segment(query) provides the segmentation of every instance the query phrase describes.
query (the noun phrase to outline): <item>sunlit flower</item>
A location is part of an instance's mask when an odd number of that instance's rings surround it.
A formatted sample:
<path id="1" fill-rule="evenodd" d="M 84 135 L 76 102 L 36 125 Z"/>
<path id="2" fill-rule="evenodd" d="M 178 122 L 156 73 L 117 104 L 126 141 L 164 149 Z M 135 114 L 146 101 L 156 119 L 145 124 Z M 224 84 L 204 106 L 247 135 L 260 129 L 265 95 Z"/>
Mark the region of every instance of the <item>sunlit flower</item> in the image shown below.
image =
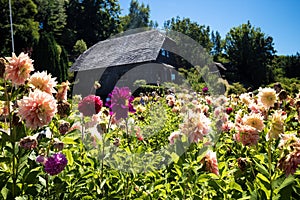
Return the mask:
<path id="1" fill-rule="evenodd" d="M 25 54 L 22 52 L 18 57 L 14 54 L 16 53 L 12 53 L 12 57 L 5 58 L 9 61 L 9 63 L 5 69 L 5 79 L 10 80 L 11 80 L 14 85 L 23 85 L 28 78 L 29 78 L 30 74 L 34 69 L 33 64 L 33 60 L 30 59 L 28 55 L 29 54 Z"/>
<path id="2" fill-rule="evenodd" d="M 253 113 L 249 115 L 245 115 L 242 120 L 244 125 L 248 125 L 257 129 L 258 131 L 262 131 L 264 129 L 264 125 L 263 118 L 260 114 L 258 114 Z"/>
<path id="3" fill-rule="evenodd" d="M 44 164 L 44 169 L 46 172 L 47 173 L 52 176 L 55 175 L 59 174 L 64 169 L 68 162 L 64 154 L 60 153 L 55 153 L 50 157 L 46 158 L 46 160 Z"/>
<path id="4" fill-rule="evenodd" d="M 253 102 L 253 101 L 250 96 L 249 93 L 244 93 L 239 96 L 239 97 L 242 103 L 246 104 L 247 105 L 248 105 Z"/>
<path id="5" fill-rule="evenodd" d="M 78 110 L 85 116 L 92 116 L 94 114 L 98 114 L 100 111 L 103 105 L 101 98 L 98 96 L 92 95 L 88 95 L 90 96 L 87 96 L 80 101 L 78 105 Z"/>
<path id="6" fill-rule="evenodd" d="M 241 143 L 245 146 L 252 146 L 257 144 L 259 139 L 259 134 L 256 128 L 255 128 L 251 126 L 246 125 L 242 125 L 240 126 L 236 126 L 237 134 L 234 135 L 234 139 L 239 142 L 243 142 Z"/>
<path id="7" fill-rule="evenodd" d="M 111 114 L 115 114 L 115 116 L 116 120 L 125 119 L 128 117 L 128 112 L 134 113 L 135 111 L 135 109 L 133 107 L 132 102 L 134 99 L 133 95 L 132 97 L 131 94 L 130 89 L 127 87 L 123 87 L 121 88 L 115 87 L 113 91 L 110 93 L 108 97 L 109 99 L 106 104 L 110 109 Z"/>
<path id="8" fill-rule="evenodd" d="M 39 89 L 42 91 L 49 93 L 49 94 L 56 93 L 56 90 L 53 88 L 55 87 L 57 83 L 55 80 L 57 78 L 53 78 L 52 79 L 51 74 L 47 74 L 47 72 L 45 71 L 41 72 L 35 72 L 29 79 L 29 83 L 28 81 L 29 86 L 35 89 Z"/>
<path id="9" fill-rule="evenodd" d="M 35 91 L 29 93 L 29 97 L 25 96 L 22 100 L 18 101 L 19 111 L 18 113 L 21 118 L 26 121 L 26 126 L 33 129 L 44 126 L 44 125 L 48 125 L 57 111 L 57 106 L 56 101 L 53 96 L 45 92 L 38 90 L 33 90 Z"/>
<path id="10" fill-rule="evenodd" d="M 267 137 L 268 139 L 272 139 L 273 138 L 278 139 L 279 135 L 283 133 L 284 133 L 284 120 L 285 120 L 287 116 L 284 114 L 282 110 L 277 110 L 272 114 L 271 123 L 271 127 L 268 133 Z"/>
<path id="11" fill-rule="evenodd" d="M 175 131 L 171 133 L 171 134 L 168 138 L 168 139 L 170 143 L 170 144 L 174 144 L 175 140 L 176 139 L 180 137 L 181 135 L 180 131 Z"/>
<path id="12" fill-rule="evenodd" d="M 296 171 L 300 163 L 300 151 L 293 151 L 284 157 L 280 159 L 278 164 L 278 168 L 284 171 L 287 177 L 288 176 L 291 174 L 293 175 Z"/>
<path id="13" fill-rule="evenodd" d="M 58 91 L 56 95 L 57 102 L 58 101 L 66 101 L 67 99 L 67 92 L 70 88 L 69 87 L 70 84 L 67 80 L 66 82 L 62 82 L 59 86 L 58 84 Z"/>
<path id="14" fill-rule="evenodd" d="M 218 163 L 217 159 L 216 152 L 214 152 L 210 150 L 208 150 L 204 159 L 205 163 L 205 166 L 206 170 L 217 175 L 219 175 Z"/>
<path id="15" fill-rule="evenodd" d="M 265 108 L 270 109 L 268 108 L 273 107 L 276 101 L 276 91 L 274 89 L 270 88 L 259 88 L 258 91 L 259 91 L 258 96 L 258 101 L 262 103 L 265 107 Z"/>
<path id="16" fill-rule="evenodd" d="M 168 106 L 172 107 L 173 106 L 174 106 L 176 100 L 174 95 L 167 95 L 166 98 Z"/>
<path id="17" fill-rule="evenodd" d="M 191 111 L 185 118 L 183 124 L 180 125 L 180 129 L 182 134 L 187 135 L 190 141 L 196 143 L 203 139 L 203 137 L 207 135 L 209 132 L 211 128 L 210 127 L 211 123 L 210 119 L 206 117 L 203 113 L 195 113 Z"/>

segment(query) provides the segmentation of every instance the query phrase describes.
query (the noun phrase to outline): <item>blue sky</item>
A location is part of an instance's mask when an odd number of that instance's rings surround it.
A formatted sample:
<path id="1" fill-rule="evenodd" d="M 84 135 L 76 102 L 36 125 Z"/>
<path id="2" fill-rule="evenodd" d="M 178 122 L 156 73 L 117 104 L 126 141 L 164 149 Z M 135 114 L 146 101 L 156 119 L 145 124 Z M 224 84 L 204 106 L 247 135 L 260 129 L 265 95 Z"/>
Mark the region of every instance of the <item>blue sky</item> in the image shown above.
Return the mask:
<path id="1" fill-rule="evenodd" d="M 176 16 L 187 17 L 198 24 L 210 26 L 211 30 L 219 31 L 223 39 L 228 31 L 229 32 L 230 28 L 241 25 L 249 20 L 253 26 L 261 28 L 262 32 L 273 37 L 274 41 L 274 46 L 277 51 L 277 55 L 291 55 L 300 52 L 300 0 L 139 0 L 140 3 L 149 4 L 151 13 L 150 14 L 151 20 L 159 22 L 159 27 L 163 27 L 163 22 Z M 123 15 L 127 14 L 131 0 L 119 0 Z"/>

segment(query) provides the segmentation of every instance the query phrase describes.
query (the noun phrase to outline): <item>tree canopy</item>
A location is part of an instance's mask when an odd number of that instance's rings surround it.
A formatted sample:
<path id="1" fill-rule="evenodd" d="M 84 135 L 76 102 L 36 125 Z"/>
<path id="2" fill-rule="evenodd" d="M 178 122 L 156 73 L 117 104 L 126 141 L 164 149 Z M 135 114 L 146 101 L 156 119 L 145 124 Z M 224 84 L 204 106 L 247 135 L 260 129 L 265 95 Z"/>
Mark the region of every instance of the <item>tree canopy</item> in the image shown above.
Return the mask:
<path id="1" fill-rule="evenodd" d="M 228 57 L 233 66 L 237 68 L 242 80 L 247 83 L 256 87 L 268 81 L 267 72 L 267 66 L 271 64 L 272 59 L 275 53 L 273 39 L 271 36 L 267 36 L 262 32 L 260 28 L 256 28 L 251 25 L 248 20 L 248 23 L 232 28 L 226 36 L 225 43 L 225 50 Z"/>

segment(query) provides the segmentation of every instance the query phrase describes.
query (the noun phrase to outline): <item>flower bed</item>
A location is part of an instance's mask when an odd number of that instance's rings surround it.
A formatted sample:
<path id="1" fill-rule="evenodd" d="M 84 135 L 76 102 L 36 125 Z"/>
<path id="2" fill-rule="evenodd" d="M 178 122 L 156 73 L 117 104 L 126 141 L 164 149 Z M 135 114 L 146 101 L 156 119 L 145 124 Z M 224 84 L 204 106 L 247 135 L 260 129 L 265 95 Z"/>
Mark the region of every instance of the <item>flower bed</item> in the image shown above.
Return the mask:
<path id="1" fill-rule="evenodd" d="M 300 136 L 300 94 L 282 95 L 283 91 L 276 91 L 272 88 L 259 88 L 258 94 L 246 93 L 240 95 L 220 96 L 209 95 L 209 88 L 205 87 L 200 95 L 183 89 L 165 96 L 157 94 L 134 98 L 129 88 L 115 88 L 108 97 L 105 106 L 99 97 L 92 94 L 86 97 L 74 96 L 68 100 L 67 95 L 69 82 L 59 84 L 46 72 L 34 72 L 33 61 L 24 52 L 18 56 L 14 55 L 10 58 L 1 60 L 1 67 L 5 68 L 1 81 L 1 124 L 0 143 L 2 150 L 0 157 L 0 179 L 1 197 L 5 199 L 70 199 L 281 199 L 298 199 L 300 195 Z"/>

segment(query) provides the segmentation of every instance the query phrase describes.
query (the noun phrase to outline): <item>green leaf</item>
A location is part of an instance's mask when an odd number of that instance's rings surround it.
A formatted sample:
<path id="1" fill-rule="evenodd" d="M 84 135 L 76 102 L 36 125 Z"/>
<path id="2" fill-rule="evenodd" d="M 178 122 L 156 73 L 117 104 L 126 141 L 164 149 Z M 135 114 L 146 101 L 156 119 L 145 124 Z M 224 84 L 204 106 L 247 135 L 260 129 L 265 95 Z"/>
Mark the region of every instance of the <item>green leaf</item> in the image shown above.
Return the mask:
<path id="1" fill-rule="evenodd" d="M 237 183 L 233 181 L 231 182 L 230 183 L 230 188 L 234 189 L 240 192 L 244 192 L 241 186 Z"/>
<path id="2" fill-rule="evenodd" d="M 66 144 L 77 144 L 77 143 L 74 138 L 68 137 L 64 137 L 62 140 L 63 143 Z"/>
<path id="3" fill-rule="evenodd" d="M 172 161 L 175 163 L 177 163 L 180 157 L 174 152 L 172 152 L 171 155 Z"/>
<path id="4" fill-rule="evenodd" d="M 294 176 L 291 175 L 287 177 L 279 187 L 280 188 L 275 189 L 274 192 L 274 193 L 278 194 L 280 191 L 281 190 L 286 187 L 294 183 L 295 179 Z"/>
<path id="5" fill-rule="evenodd" d="M 9 191 L 6 187 L 3 187 L 1 191 L 1 193 L 3 197 L 3 199 L 7 199 L 7 195 Z"/>
<path id="6" fill-rule="evenodd" d="M 260 173 L 258 173 L 256 177 L 261 179 L 263 181 L 269 184 L 270 184 L 270 181 L 267 179 L 269 178 L 267 178 L 263 175 Z"/>
<path id="7" fill-rule="evenodd" d="M 39 182 L 40 182 L 42 186 L 46 187 L 46 181 L 43 177 L 39 176 Z"/>
<path id="8" fill-rule="evenodd" d="M 259 170 L 263 175 L 268 176 L 268 174 L 269 174 L 267 169 L 262 165 L 257 162 L 258 161 L 253 160 L 258 168 L 258 172 Z"/>
<path id="9" fill-rule="evenodd" d="M 63 151 L 66 155 L 66 157 L 68 161 L 68 165 L 72 166 L 74 162 L 74 161 L 71 151 L 67 149 L 66 149 Z"/>

